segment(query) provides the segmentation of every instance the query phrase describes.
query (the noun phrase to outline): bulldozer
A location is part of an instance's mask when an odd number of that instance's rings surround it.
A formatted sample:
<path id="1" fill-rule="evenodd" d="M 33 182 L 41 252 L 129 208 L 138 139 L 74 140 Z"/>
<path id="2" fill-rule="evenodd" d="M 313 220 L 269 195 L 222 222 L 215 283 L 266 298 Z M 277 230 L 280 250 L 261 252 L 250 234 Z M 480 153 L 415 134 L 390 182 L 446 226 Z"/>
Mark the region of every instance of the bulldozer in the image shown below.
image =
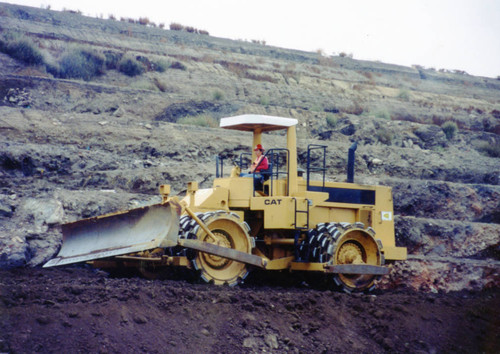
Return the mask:
<path id="1" fill-rule="evenodd" d="M 389 273 L 391 262 L 407 259 L 406 247 L 396 247 L 391 188 L 384 186 L 354 184 L 354 159 L 355 143 L 349 150 L 347 182 L 327 182 L 326 145 L 312 144 L 308 145 L 305 170 L 298 167 L 296 119 L 262 115 L 247 114 L 220 119 L 220 128 L 253 133 L 252 148 L 262 143 L 262 135 L 266 133 L 286 135 L 286 147 L 270 147 L 264 155 L 268 162 L 268 169 L 246 174 L 240 173 L 255 156 L 255 152 L 242 154 L 235 161 L 228 177 L 224 175 L 224 158 L 216 158 L 216 174 L 212 188 L 199 188 L 198 182 L 188 182 L 185 197 L 172 196 L 170 184 L 160 185 L 161 203 L 80 220 L 62 225 L 63 242 L 58 255 L 43 266 L 48 267 L 86 261 L 100 268 L 137 268 L 144 276 L 153 277 L 161 270 L 179 267 L 191 269 L 198 277 L 209 283 L 234 285 L 244 281 L 250 270 L 259 269 L 273 271 L 299 272 L 306 275 L 319 275 L 348 292 L 368 291 L 373 289 L 380 277 Z"/>

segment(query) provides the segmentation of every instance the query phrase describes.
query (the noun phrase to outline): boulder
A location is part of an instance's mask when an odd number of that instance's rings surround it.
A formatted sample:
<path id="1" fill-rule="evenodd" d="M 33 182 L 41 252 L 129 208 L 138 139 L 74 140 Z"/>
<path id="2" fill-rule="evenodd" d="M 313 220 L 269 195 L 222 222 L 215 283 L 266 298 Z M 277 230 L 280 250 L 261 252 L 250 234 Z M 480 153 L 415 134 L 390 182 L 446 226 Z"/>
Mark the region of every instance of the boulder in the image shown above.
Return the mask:
<path id="1" fill-rule="evenodd" d="M 64 216 L 64 211 L 63 206 L 61 202 L 55 199 L 39 199 L 29 198 L 22 206 L 22 212 L 26 213 L 26 215 L 34 220 L 35 227 L 36 226 L 48 225 L 49 226 L 62 223 Z"/>
<path id="2" fill-rule="evenodd" d="M 0 269 L 9 269 L 26 265 L 26 260 L 29 253 L 27 244 L 25 238 L 18 236 L 9 236 L 3 237 L 3 235 L 0 239 Z"/>

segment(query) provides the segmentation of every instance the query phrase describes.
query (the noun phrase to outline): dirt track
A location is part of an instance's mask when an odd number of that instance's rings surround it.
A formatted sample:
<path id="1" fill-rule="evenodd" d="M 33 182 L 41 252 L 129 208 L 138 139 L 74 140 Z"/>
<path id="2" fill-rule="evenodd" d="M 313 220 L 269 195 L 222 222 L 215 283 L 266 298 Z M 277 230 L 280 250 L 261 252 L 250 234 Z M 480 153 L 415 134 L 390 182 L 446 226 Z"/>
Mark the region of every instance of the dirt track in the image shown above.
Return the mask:
<path id="1" fill-rule="evenodd" d="M 65 353 L 88 352 L 196 352 L 205 353 L 272 352 L 312 353 L 323 352 L 351 352 L 370 353 L 393 352 L 429 353 L 444 352 L 477 353 L 497 353 L 500 349 L 500 302 L 498 289 L 474 293 L 466 292 L 443 294 L 419 293 L 403 289 L 380 292 L 368 295 L 352 295 L 324 290 L 310 289 L 306 284 L 290 285 L 282 279 L 278 285 L 273 278 L 257 284 L 250 279 L 244 286 L 232 288 L 195 284 L 179 280 L 159 280 L 151 281 L 140 278 L 112 278 L 103 272 L 77 268 L 43 270 L 39 269 L 20 269 L 0 272 L 0 352 L 48 352 Z"/>

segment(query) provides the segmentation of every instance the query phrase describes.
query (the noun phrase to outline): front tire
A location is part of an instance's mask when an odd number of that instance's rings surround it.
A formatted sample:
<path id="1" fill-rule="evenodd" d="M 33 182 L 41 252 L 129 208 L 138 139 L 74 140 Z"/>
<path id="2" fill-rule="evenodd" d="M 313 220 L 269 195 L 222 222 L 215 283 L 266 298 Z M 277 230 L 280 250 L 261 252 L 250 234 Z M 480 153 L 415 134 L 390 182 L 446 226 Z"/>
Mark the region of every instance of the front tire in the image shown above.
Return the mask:
<path id="1" fill-rule="evenodd" d="M 201 241 L 213 243 L 219 246 L 231 248 L 242 252 L 251 253 L 252 245 L 248 232 L 250 228 L 235 214 L 222 211 L 199 214 L 198 216 L 207 226 L 215 237 L 215 241 L 198 225 L 194 223 L 186 224 L 193 226 L 182 232 L 181 237 L 190 238 L 195 238 Z M 218 285 L 222 285 L 226 284 L 232 286 L 237 284 L 243 280 L 248 275 L 248 268 L 246 264 L 203 252 L 194 252 L 191 257 L 193 268 L 200 272 L 200 277 L 206 282 Z"/>

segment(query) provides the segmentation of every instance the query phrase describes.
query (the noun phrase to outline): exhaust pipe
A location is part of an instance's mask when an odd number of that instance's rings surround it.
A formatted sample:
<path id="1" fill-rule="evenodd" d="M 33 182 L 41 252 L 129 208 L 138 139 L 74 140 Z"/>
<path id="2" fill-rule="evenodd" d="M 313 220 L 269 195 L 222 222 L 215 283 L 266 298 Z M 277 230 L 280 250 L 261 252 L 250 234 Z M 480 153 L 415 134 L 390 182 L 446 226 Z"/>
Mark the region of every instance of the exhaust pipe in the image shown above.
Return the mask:
<path id="1" fill-rule="evenodd" d="M 349 149 L 348 154 L 347 175 L 347 182 L 349 183 L 353 183 L 354 181 L 354 172 L 355 156 L 355 152 L 357 148 L 357 142 L 354 142 Z"/>

